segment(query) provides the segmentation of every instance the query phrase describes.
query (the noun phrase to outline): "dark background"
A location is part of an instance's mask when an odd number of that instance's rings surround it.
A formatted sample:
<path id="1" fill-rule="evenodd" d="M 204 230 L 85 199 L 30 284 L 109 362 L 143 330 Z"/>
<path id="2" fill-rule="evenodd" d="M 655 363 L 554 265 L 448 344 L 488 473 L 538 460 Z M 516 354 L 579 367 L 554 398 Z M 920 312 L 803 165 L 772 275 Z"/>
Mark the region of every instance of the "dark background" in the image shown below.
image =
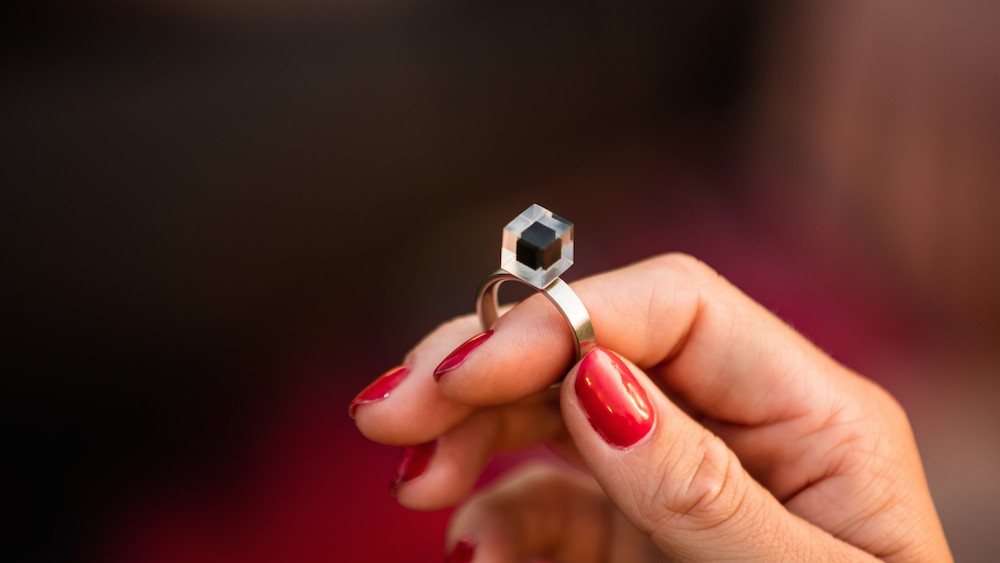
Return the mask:
<path id="1" fill-rule="evenodd" d="M 862 220 L 827 218 L 822 191 L 791 189 L 805 200 L 780 196 L 789 186 L 823 184 L 791 149 L 780 174 L 760 173 L 748 148 L 768 34 L 787 6 L 780 2 L 419 2 L 247 4 L 162 2 L 44 2 L 21 5 L 4 25 L 0 111 L 3 169 L 0 201 L 1 305 L 5 336 L 2 403 L 7 560 L 102 559 L 143 560 L 434 560 L 447 513 L 423 515 L 402 511 L 383 490 L 395 453 L 358 437 L 345 413 L 351 397 L 440 321 L 470 311 L 476 283 L 496 266 L 501 226 L 529 204 L 538 202 L 577 223 L 578 257 L 571 279 L 672 249 L 695 252 L 843 360 L 874 366 L 873 349 L 908 338 L 938 312 L 915 311 L 902 304 L 919 290 L 895 284 L 905 277 L 892 252 Z M 388 542 L 372 530 L 396 530 Z"/>
<path id="2" fill-rule="evenodd" d="M 3 396 L 9 529 L 14 554 L 46 557 L 74 553 L 130 496 L 168 481 L 227 472 L 280 400 L 314 378 L 333 379 L 356 391 L 440 320 L 467 311 L 478 277 L 494 268 L 500 226 L 536 198 L 529 186 L 631 139 L 637 145 L 672 143 L 693 154 L 713 146 L 743 90 L 748 39 L 759 8 L 725 2 L 666 5 L 608 2 L 560 3 L 436 2 L 376 7 L 319 6 L 275 14 L 191 13 L 183 7 L 54 2 L 22 6 L 5 35 L 1 142 L 4 154 L 2 307 L 9 348 Z M 574 193 L 558 189 L 548 204 L 571 216 L 598 196 L 593 185 Z M 294 367 L 300 354 L 334 359 L 335 370 L 318 374 Z M 350 395 L 330 408 L 343 413 Z"/>

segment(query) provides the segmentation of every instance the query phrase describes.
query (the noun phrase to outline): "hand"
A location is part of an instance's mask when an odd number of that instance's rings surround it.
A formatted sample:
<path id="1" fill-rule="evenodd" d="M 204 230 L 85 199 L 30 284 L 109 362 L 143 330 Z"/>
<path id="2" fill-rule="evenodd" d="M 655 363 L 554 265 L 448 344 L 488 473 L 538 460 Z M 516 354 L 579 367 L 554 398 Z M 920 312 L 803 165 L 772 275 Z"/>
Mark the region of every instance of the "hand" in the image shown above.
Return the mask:
<path id="1" fill-rule="evenodd" d="M 892 560 L 944 560 L 951 559 L 927 487 L 909 425 L 900 406 L 878 386 L 840 366 L 699 261 L 682 255 L 667 255 L 575 283 L 573 287 L 590 311 L 600 347 L 571 369 L 560 390 L 561 417 L 547 388 L 570 368 L 572 348 L 560 315 L 541 295 L 525 300 L 497 322 L 493 332 L 446 361 L 447 370 L 437 383 L 432 375 L 440 360 L 478 329 L 474 318 L 461 318 L 434 331 L 407 356 L 408 374 L 386 399 L 357 407 L 357 425 L 370 439 L 389 444 L 437 443 L 410 452 L 432 454 L 426 467 L 405 463 L 396 494 L 403 505 L 430 510 L 464 499 L 485 463 L 494 452 L 540 442 L 573 443 L 607 496 L 629 521 L 667 555 L 688 559 L 862 558 L 871 555 Z M 617 416 L 599 415 L 601 404 L 614 406 Z"/>

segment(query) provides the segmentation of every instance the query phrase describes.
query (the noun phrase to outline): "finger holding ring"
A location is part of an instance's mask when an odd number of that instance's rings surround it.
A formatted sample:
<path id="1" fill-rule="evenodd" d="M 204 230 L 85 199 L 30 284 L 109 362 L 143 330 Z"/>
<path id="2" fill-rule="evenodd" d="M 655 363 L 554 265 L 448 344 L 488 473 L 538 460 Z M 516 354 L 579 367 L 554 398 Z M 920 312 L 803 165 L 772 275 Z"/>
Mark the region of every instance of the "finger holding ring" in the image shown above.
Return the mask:
<path id="1" fill-rule="evenodd" d="M 508 224 L 503 230 L 500 268 L 488 276 L 480 285 L 477 297 L 477 313 L 483 329 L 489 329 L 499 317 L 497 292 L 500 285 L 508 281 L 520 282 L 543 294 L 554 304 L 568 324 L 572 334 L 577 362 L 596 344 L 593 326 L 586 308 L 574 291 L 560 277 L 574 262 L 574 229 L 573 224 L 539 205 L 533 204 Z"/>

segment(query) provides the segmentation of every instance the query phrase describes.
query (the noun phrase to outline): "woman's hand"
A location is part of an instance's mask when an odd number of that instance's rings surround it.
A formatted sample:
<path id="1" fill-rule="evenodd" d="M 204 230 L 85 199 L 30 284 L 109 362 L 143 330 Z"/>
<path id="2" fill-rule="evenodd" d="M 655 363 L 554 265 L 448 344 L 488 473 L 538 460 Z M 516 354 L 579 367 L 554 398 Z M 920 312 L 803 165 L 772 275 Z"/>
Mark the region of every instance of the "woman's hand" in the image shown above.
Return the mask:
<path id="1" fill-rule="evenodd" d="M 399 445 L 433 442 L 437 445 L 410 449 L 397 481 L 397 498 L 406 506 L 429 509 L 459 502 L 467 495 L 485 463 L 494 452 L 541 442 L 572 443 L 608 498 L 629 521 L 667 555 L 688 559 L 879 558 L 944 561 L 950 557 L 927 487 L 908 421 L 898 404 L 878 386 L 839 365 L 699 261 L 683 255 L 667 255 L 572 284 L 589 310 L 600 346 L 570 370 L 559 392 L 561 415 L 549 386 L 570 369 L 572 344 L 558 312 L 540 295 L 524 301 L 499 320 L 493 331 L 464 346 L 458 346 L 478 331 L 474 317 L 458 319 L 434 331 L 407 356 L 408 373 L 385 399 L 353 404 L 359 429 L 372 440 Z M 386 394 L 363 393 L 369 400 Z"/>

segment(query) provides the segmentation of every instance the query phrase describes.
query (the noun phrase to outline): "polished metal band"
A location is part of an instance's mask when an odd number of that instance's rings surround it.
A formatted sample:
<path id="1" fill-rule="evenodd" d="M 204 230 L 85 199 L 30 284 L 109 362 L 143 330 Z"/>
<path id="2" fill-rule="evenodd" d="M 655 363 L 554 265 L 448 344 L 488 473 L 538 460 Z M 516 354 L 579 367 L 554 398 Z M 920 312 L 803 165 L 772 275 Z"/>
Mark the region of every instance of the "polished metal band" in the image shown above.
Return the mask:
<path id="1" fill-rule="evenodd" d="M 498 269 L 485 279 L 479 287 L 477 298 L 477 311 L 483 330 L 489 329 L 499 317 L 497 293 L 499 285 L 507 281 L 516 281 L 543 293 L 558 309 L 569 325 L 573 334 L 576 357 L 576 361 L 580 359 L 596 345 L 594 330 L 588 313 L 583 303 L 567 283 L 557 278 L 541 289 L 502 269 Z"/>

